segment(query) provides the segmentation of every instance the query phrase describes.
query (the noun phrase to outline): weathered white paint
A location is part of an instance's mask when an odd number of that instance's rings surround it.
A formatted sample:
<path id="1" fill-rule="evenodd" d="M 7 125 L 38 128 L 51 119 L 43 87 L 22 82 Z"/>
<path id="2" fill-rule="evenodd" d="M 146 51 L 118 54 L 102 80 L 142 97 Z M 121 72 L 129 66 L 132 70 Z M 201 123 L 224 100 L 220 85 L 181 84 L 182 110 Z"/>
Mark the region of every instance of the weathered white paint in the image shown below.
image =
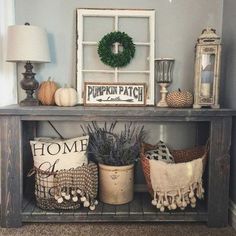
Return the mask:
<path id="1" fill-rule="evenodd" d="M 155 100 L 154 93 L 155 89 L 154 72 L 155 43 L 155 10 L 135 10 L 101 9 L 77 9 L 77 30 L 78 34 L 77 43 L 78 47 L 77 54 L 77 90 L 79 95 L 78 100 L 78 104 L 83 104 L 83 93 L 84 95 L 83 87 L 84 89 L 83 83 L 87 81 L 84 78 L 84 72 L 101 73 L 101 78 L 103 77 L 102 73 L 112 73 L 114 76 L 113 82 L 119 82 L 119 74 L 121 73 L 148 74 L 148 82 L 145 77 L 142 82 L 147 84 L 147 105 L 154 105 Z M 83 35 L 85 29 L 83 24 L 84 22 L 84 18 L 89 16 L 104 17 L 114 17 L 114 30 L 117 31 L 119 30 L 119 17 L 123 17 L 142 18 L 148 19 L 149 27 L 149 42 L 134 42 L 135 45 L 144 46 L 149 46 L 149 53 L 148 57 L 149 71 L 140 71 L 140 67 L 132 71 L 122 71 L 117 68 L 112 69 L 108 70 L 85 70 L 83 63 L 84 45 L 93 45 L 97 46 L 98 42 L 84 41 Z M 118 42 L 115 45 L 115 52 L 118 52 Z M 100 82 L 107 82 L 104 78 L 104 80 Z"/>

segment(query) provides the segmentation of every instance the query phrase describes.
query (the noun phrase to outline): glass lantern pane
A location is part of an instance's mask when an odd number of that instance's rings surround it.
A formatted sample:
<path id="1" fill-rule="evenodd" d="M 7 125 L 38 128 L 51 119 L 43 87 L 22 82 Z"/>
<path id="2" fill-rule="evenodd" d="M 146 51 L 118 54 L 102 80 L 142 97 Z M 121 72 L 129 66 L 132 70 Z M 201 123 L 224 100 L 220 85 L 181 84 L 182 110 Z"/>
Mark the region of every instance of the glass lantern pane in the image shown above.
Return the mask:
<path id="1" fill-rule="evenodd" d="M 209 98 L 212 97 L 213 93 L 214 74 L 215 60 L 215 54 L 204 54 L 202 55 L 201 66 L 201 87 L 200 91 L 201 97 Z"/>

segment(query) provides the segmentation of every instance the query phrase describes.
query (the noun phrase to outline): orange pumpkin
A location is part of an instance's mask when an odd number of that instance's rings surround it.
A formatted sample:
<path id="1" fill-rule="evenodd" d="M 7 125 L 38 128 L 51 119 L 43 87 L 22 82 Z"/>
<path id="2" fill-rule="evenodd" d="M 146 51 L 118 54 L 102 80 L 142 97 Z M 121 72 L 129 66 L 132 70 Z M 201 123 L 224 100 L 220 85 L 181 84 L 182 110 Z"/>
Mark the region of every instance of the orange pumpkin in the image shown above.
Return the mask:
<path id="1" fill-rule="evenodd" d="M 58 88 L 55 82 L 51 81 L 49 76 L 49 78 L 48 80 L 41 83 L 39 87 L 38 94 L 38 100 L 44 105 L 55 105 L 55 101 L 54 97 L 55 93 Z"/>

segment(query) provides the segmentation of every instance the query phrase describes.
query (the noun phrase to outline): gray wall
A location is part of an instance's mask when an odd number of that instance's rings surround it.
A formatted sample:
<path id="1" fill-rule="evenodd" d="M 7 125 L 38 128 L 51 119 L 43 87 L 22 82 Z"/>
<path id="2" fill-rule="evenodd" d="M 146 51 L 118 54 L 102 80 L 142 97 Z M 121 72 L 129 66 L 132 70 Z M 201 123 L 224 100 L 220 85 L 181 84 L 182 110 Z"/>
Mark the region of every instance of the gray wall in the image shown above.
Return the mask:
<path id="1" fill-rule="evenodd" d="M 75 77 L 76 65 L 75 61 L 76 55 L 76 44 L 75 40 L 76 30 L 75 24 L 76 24 L 75 14 L 76 8 L 90 7 L 109 8 L 123 8 L 156 9 L 156 57 L 172 57 L 176 59 L 174 73 L 174 81 L 169 90 L 180 88 L 193 90 L 194 58 L 194 47 L 196 40 L 203 28 L 209 25 L 217 29 L 218 34 L 221 35 L 222 27 L 222 8 L 223 4 L 222 0 L 187 0 L 135 0 L 137 1 L 125 0 L 114 1 L 108 0 L 69 0 L 39 0 L 16 0 L 16 24 L 23 24 L 26 22 L 46 28 L 49 34 L 50 46 L 52 58 L 52 62 L 35 67 L 39 81 L 45 80 L 50 76 L 54 77 L 57 82 L 61 85 L 68 84 L 75 85 L 76 78 Z M 18 68 L 19 78 L 23 70 L 22 65 Z M 20 100 L 24 96 L 21 89 L 19 89 Z"/>
<path id="2" fill-rule="evenodd" d="M 49 0 L 16 0 L 16 24 L 23 24 L 26 22 L 46 28 L 49 34 L 50 46 L 52 58 L 52 63 L 36 66 L 37 77 L 39 81 L 45 80 L 50 76 L 54 77 L 57 82 L 61 85 L 66 83 L 74 86 L 76 81 L 75 74 L 76 43 L 75 39 L 76 31 L 76 20 L 75 16 L 76 12 L 76 8 L 117 8 L 156 9 L 156 57 L 171 57 L 176 58 L 174 74 L 174 81 L 169 90 L 180 88 L 193 90 L 194 58 L 194 47 L 197 38 L 204 27 L 209 26 L 215 27 L 219 35 L 221 35 L 222 27 L 222 17 L 223 1 L 221 0 L 155 0 L 138 0 L 134 1 L 128 0 L 121 0 L 117 1 L 107 0 Z M 183 148 L 191 146 L 195 141 L 195 124 L 191 124 L 187 126 L 183 124 L 166 124 L 158 125 L 150 124 L 145 126 L 150 135 L 149 140 L 152 143 L 156 143 L 160 138 L 167 142 L 171 147 L 178 148 Z M 66 123 L 56 125 L 65 137 L 71 137 L 80 134 L 80 128 L 78 123 Z M 39 136 L 45 136 L 53 134 L 46 123 L 40 123 Z M 23 69 L 22 64 L 18 69 L 19 76 Z M 22 97 L 22 92 L 19 88 L 20 97 Z"/>
<path id="3" fill-rule="evenodd" d="M 222 59 L 223 65 L 223 74 L 224 94 L 224 106 L 236 109 L 235 91 L 236 93 L 236 10 L 235 12 L 236 6 L 236 0 L 224 0 L 223 23 L 223 61 Z M 235 187 L 236 179 L 236 162 L 235 158 L 236 152 L 236 118 L 233 123 L 233 128 L 232 132 L 233 136 L 232 144 L 231 167 L 231 186 L 230 191 L 231 199 L 236 203 L 236 185 Z"/>
<path id="4" fill-rule="evenodd" d="M 175 89 L 179 87 L 192 90 L 193 84 L 194 52 L 194 45 L 203 28 L 209 25 L 217 29 L 217 31 L 221 36 L 222 24 L 222 0 L 171 0 L 138 0 L 134 1 L 130 0 L 121 0 L 117 1 L 111 0 L 44 0 L 16 0 L 16 24 L 23 24 L 27 22 L 46 28 L 49 34 L 50 44 L 52 59 L 52 63 L 40 66 L 37 76 L 39 80 L 46 80 L 49 76 L 53 76 L 62 86 L 66 83 L 73 85 L 75 84 L 75 66 L 76 44 L 75 40 L 76 30 L 75 24 L 76 24 L 75 14 L 76 8 L 90 7 L 109 8 L 125 8 L 156 9 L 156 57 L 174 57 L 176 60 L 174 76 L 174 82 L 170 89 Z"/>

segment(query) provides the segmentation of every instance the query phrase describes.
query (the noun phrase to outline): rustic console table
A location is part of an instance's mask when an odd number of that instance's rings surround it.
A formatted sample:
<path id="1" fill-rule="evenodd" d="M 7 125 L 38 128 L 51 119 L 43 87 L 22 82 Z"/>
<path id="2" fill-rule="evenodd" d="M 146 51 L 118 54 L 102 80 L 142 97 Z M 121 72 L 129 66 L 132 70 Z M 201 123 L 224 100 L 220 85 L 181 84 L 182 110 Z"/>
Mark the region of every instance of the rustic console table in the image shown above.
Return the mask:
<path id="1" fill-rule="evenodd" d="M 159 109 L 154 107 L 136 108 L 102 108 L 74 107 L 70 108 L 50 107 L 45 106 L 39 107 L 20 107 L 15 105 L 0 108 L 1 148 L 1 227 L 20 227 L 23 222 L 101 222 L 116 221 L 132 222 L 137 221 L 141 222 L 176 221 L 200 221 L 207 222 L 208 226 L 217 227 L 222 227 L 227 225 L 228 219 L 229 166 L 230 162 L 229 152 L 231 141 L 231 136 L 232 110 L 226 109 Z M 81 209 L 74 211 L 45 211 L 36 207 L 35 203 L 24 194 L 25 188 L 25 176 L 27 172 L 32 166 L 32 160 L 30 149 L 29 140 L 36 136 L 37 121 L 54 121 L 126 121 L 155 122 L 198 122 L 197 128 L 201 134 L 201 130 L 208 130 L 210 141 L 210 148 L 208 166 L 206 174 L 207 186 L 206 185 L 207 193 L 206 200 L 198 204 L 196 209 L 189 208 L 184 211 L 164 212 L 162 213 L 156 210 L 150 203 L 150 196 L 146 193 L 135 193 L 135 199 L 130 204 L 115 206 L 100 203 L 94 212 L 86 209 Z"/>

